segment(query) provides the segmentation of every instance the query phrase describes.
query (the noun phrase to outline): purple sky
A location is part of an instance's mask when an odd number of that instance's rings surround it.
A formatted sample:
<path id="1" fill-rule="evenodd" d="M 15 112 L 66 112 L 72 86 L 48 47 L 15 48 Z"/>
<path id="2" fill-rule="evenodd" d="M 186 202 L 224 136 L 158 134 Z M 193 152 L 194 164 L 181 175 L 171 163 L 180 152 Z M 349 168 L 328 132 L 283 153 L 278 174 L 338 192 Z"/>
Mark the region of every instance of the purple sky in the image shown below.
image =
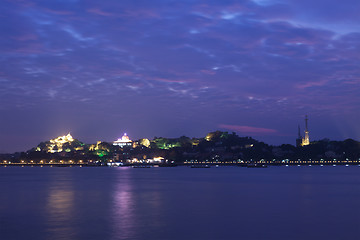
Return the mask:
<path id="1" fill-rule="evenodd" d="M 25 151 L 41 142 L 69 132 L 77 139 L 90 143 L 100 140 L 113 141 L 126 132 L 133 139 L 158 136 L 177 137 L 184 135 L 191 137 L 203 137 L 208 132 L 216 130 L 235 131 L 241 136 L 250 136 L 270 144 L 295 143 L 298 123 L 304 129 L 304 115 L 309 115 L 310 141 L 325 138 L 340 140 L 348 138 L 360 140 L 360 0 L 214 0 L 210 1 L 130 0 L 85 1 L 75 0 L 3 0 L 0 7 L 0 152 Z"/>

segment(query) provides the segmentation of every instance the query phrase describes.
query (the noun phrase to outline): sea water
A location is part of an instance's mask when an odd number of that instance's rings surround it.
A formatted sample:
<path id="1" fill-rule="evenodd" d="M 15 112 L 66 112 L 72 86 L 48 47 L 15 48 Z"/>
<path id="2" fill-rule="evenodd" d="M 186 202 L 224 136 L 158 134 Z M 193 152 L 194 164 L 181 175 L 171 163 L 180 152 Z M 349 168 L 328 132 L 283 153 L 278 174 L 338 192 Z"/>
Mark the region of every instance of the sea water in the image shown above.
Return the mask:
<path id="1" fill-rule="evenodd" d="M 249 240 L 319 240 L 360 239 L 360 167 L 356 166 L 317 166 L 252 168 L 230 167 L 206 168 L 175 167 L 169 168 L 147 168 L 69 167 L 65 168 L 53 167 L 0 167 L 0 240 L 22 239 L 47 240 L 65 239 L 88 240 L 94 239 L 179 240 L 212 240 L 240 239 Z"/>

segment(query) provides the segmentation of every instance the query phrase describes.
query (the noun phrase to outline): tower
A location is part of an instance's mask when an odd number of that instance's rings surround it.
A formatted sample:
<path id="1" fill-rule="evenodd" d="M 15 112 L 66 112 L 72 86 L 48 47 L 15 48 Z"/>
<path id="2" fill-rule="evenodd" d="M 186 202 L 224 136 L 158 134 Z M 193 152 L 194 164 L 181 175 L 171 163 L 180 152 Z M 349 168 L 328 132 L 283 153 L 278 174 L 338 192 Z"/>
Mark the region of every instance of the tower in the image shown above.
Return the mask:
<path id="1" fill-rule="evenodd" d="M 302 140 L 302 144 L 300 145 L 305 146 L 310 144 L 309 136 L 308 125 L 308 118 L 306 114 L 305 119 L 305 135 L 303 139 Z"/>
<path id="2" fill-rule="evenodd" d="M 308 118 L 306 114 L 305 119 L 305 132 L 304 130 L 305 136 L 303 137 L 301 136 L 300 131 L 300 126 L 298 126 L 298 138 L 296 140 L 296 145 L 297 147 L 309 145 L 310 143 L 309 137 L 308 122 Z"/>
<path id="3" fill-rule="evenodd" d="M 308 123 L 308 118 L 306 114 L 305 121 L 305 140 L 304 145 L 309 145 L 310 143 L 309 138 Z"/>

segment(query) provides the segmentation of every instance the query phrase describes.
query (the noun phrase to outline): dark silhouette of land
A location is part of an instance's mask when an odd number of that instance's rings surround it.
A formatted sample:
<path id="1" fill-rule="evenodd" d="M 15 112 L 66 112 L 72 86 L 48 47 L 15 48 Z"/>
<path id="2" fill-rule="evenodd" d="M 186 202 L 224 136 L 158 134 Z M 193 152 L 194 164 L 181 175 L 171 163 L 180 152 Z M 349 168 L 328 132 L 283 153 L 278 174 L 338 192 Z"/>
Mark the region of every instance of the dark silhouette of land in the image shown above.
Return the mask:
<path id="1" fill-rule="evenodd" d="M 163 159 L 161 163 L 171 164 L 194 164 L 198 163 L 215 164 L 246 164 L 253 163 L 276 164 L 322 164 L 343 163 L 358 164 L 360 156 L 360 142 L 351 139 L 347 139 L 343 141 L 333 141 L 326 139 L 311 142 L 308 146 L 297 147 L 289 144 L 285 144 L 278 146 L 272 146 L 249 137 L 241 137 L 234 133 L 216 131 L 208 134 L 203 138 L 191 138 L 184 136 L 177 138 L 169 138 L 155 137 L 153 140 L 141 139 L 132 142 L 132 146 L 115 146 L 109 142 L 99 142 L 96 144 L 87 144 L 75 139 L 73 141 L 63 143 L 60 147 L 53 144 L 55 142 L 42 142 L 37 146 L 25 152 L 10 154 L 4 154 L 0 155 L 2 165 L 11 163 L 18 164 L 26 163 L 31 164 L 65 163 L 69 164 L 103 164 L 108 162 L 139 163 L 148 163 L 147 159 L 152 159 L 162 157 Z"/>

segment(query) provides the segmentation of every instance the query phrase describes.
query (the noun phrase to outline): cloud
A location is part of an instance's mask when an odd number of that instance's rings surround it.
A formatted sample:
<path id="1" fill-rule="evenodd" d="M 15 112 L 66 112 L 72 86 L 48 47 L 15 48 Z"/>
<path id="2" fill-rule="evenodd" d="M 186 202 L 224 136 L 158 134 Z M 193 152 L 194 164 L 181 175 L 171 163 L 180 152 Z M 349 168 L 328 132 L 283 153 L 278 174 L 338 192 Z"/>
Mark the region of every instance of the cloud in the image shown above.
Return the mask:
<path id="1" fill-rule="evenodd" d="M 256 127 L 248 126 L 234 125 L 220 124 L 219 127 L 225 129 L 233 131 L 238 132 L 245 134 L 260 135 L 270 135 L 277 134 L 277 130 L 273 129 L 264 128 L 260 128 Z"/>
<path id="2" fill-rule="evenodd" d="M 297 84 L 296 87 L 300 89 L 303 89 L 311 87 L 320 87 L 325 85 L 330 81 L 326 79 L 321 80 L 312 82 L 309 82 L 309 81 L 303 84 Z"/>
<path id="3" fill-rule="evenodd" d="M 93 8 L 86 10 L 90 13 L 97 14 L 95 15 L 107 16 L 111 16 L 115 15 L 109 12 L 106 12 L 100 9 L 96 8 Z"/>
<path id="4" fill-rule="evenodd" d="M 316 115 L 320 118 L 328 115 L 337 116 L 346 111 L 347 117 L 357 119 L 359 115 L 360 68 L 360 31 L 355 27 L 360 15 L 356 12 L 358 1 L 344 0 L 346 4 L 341 4 L 337 1 L 283 0 L 220 0 L 207 2 L 199 1 L 177 1 L 166 5 L 163 0 L 81 1 L 37 1 L 33 4 L 16 0 L 2 3 L 0 27 L 0 76 L 8 81 L 0 81 L 0 92 L 1 108 L 10 111 L 15 106 L 44 109 L 46 104 L 56 100 L 60 106 L 69 102 L 87 104 L 103 104 L 117 110 L 113 103 L 124 102 L 130 115 L 146 112 L 148 107 L 138 107 L 143 103 L 158 109 L 158 114 L 167 113 L 166 119 L 171 122 L 187 118 L 196 123 L 201 122 L 202 132 L 217 126 L 219 122 L 223 122 L 224 116 L 234 122 L 241 122 L 245 116 L 255 126 L 263 126 L 264 121 L 281 122 L 285 119 L 297 119 L 302 114 Z M 250 134 L 276 134 L 275 130 L 287 132 L 283 125 L 270 129 L 222 124 L 227 128 Z M 203 134 L 194 127 L 195 134 Z M 347 10 L 334 12 L 337 8 Z M 95 109 L 86 105 L 85 109 Z"/>
<path id="5" fill-rule="evenodd" d="M 80 33 L 76 30 L 71 27 L 67 26 L 62 29 L 75 39 L 81 41 L 91 41 L 95 39 L 91 37 L 85 37 Z"/>

